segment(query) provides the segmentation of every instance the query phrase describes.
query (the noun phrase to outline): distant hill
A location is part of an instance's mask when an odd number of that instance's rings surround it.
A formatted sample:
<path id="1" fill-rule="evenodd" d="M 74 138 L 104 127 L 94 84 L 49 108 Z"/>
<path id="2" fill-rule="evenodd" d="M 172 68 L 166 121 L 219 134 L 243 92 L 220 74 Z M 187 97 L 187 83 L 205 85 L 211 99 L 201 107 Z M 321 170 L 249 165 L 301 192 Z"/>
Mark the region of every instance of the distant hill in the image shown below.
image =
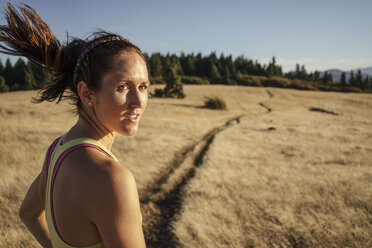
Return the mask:
<path id="1" fill-rule="evenodd" d="M 360 69 L 362 73 L 367 74 L 370 76 L 372 76 L 372 65 L 371 67 L 363 68 Z"/>
<path id="2" fill-rule="evenodd" d="M 358 70 L 361 70 L 363 78 L 367 77 L 367 76 L 371 77 L 372 75 L 372 65 L 371 67 L 363 68 L 359 68 L 347 71 L 345 71 L 346 81 L 348 81 L 349 80 L 351 71 L 354 71 L 354 75 L 356 74 Z M 323 77 L 324 73 L 327 72 L 328 74 L 331 73 L 334 82 L 339 82 L 341 77 L 341 75 L 344 71 L 337 69 L 331 69 L 324 71 L 320 72 L 320 76 Z"/>

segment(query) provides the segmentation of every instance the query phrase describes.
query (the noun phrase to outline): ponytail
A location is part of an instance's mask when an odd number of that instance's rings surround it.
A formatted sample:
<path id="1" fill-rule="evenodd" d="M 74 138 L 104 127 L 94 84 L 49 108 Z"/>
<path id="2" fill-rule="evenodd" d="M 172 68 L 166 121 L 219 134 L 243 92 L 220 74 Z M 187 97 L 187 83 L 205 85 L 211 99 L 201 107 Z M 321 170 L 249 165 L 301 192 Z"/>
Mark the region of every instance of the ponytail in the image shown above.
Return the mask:
<path id="1" fill-rule="evenodd" d="M 72 99 L 79 109 L 81 103 L 74 82 L 85 81 L 92 90 L 98 90 L 102 76 L 112 70 L 112 58 L 124 50 L 132 49 L 145 59 L 140 49 L 128 40 L 118 35 L 103 31 L 95 32 L 88 40 L 75 39 L 63 46 L 58 39 L 43 20 L 34 9 L 27 5 L 20 6 L 20 14 L 9 2 L 4 14 L 8 25 L 0 25 L 0 52 L 11 55 L 19 56 L 23 56 L 50 72 L 52 76 L 51 81 L 47 83 L 39 93 L 38 97 L 34 98 L 34 102 L 39 103 L 45 101 L 53 101 L 57 99 L 57 103 L 63 98 Z"/>
<path id="2" fill-rule="evenodd" d="M 62 47 L 58 39 L 51 31 L 47 25 L 34 9 L 27 5 L 20 7 L 21 15 L 9 2 L 5 11 L 5 18 L 7 22 L 8 26 L 0 26 L 0 41 L 4 44 L 0 44 L 0 52 L 11 55 L 20 56 L 24 56 L 36 64 L 41 65 L 49 71 L 53 71 L 57 65 L 56 64 L 56 59 L 59 55 L 62 49 Z"/>
<path id="3" fill-rule="evenodd" d="M 8 2 L 5 12 L 5 17 L 7 25 L 0 25 L 0 52 L 10 55 L 19 56 L 23 56 L 48 71 L 52 76 L 51 81 L 47 83 L 41 91 L 39 97 L 32 100 L 38 103 L 45 101 L 53 101 L 57 98 L 60 102 L 64 92 L 69 86 L 68 81 L 65 80 L 65 74 L 62 70 L 64 57 L 66 51 L 66 47 L 62 46 L 59 40 L 53 33 L 48 26 L 34 9 L 27 5 L 19 7 L 21 14 Z M 76 99 L 76 94 L 71 94 L 67 97 Z M 80 45 L 77 50 L 81 49 Z"/>

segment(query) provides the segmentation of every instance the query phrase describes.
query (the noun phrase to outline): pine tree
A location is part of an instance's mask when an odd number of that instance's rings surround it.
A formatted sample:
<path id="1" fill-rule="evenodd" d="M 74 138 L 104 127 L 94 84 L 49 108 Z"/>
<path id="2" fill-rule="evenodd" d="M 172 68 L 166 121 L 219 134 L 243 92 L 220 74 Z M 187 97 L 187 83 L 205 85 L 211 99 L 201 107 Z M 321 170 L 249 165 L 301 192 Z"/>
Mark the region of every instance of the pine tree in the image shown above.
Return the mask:
<path id="1" fill-rule="evenodd" d="M 229 66 L 225 64 L 223 71 L 223 77 L 226 81 L 227 80 L 231 79 L 231 75 L 230 73 Z"/>
<path id="2" fill-rule="evenodd" d="M 274 69 L 274 75 L 279 76 L 283 76 L 283 74 L 281 66 L 275 66 Z"/>
<path id="3" fill-rule="evenodd" d="M 30 61 L 28 61 L 27 66 L 31 67 L 32 73 L 35 81 L 35 85 L 34 88 L 41 88 L 42 85 L 50 81 L 51 77 L 50 73 L 49 72 L 38 65 Z"/>
<path id="4" fill-rule="evenodd" d="M 210 62 L 210 73 L 209 78 L 213 79 L 211 80 L 216 79 L 220 79 L 221 77 L 220 73 L 219 72 L 217 67 L 214 62 Z"/>
<path id="5" fill-rule="evenodd" d="M 237 73 L 234 62 L 233 61 L 231 54 L 230 56 L 228 56 L 226 61 L 230 72 L 230 77 L 233 79 L 235 79 L 237 75 Z"/>
<path id="6" fill-rule="evenodd" d="M 323 76 L 322 81 L 324 84 L 328 84 L 329 80 L 328 82 L 329 78 L 328 73 L 326 70 Z"/>
<path id="7" fill-rule="evenodd" d="M 305 65 L 302 65 L 301 70 L 301 79 L 306 80 L 308 79 L 307 70 L 306 72 Z"/>
<path id="8" fill-rule="evenodd" d="M 7 86 L 5 82 L 5 78 L 2 76 L 0 76 L 0 92 L 5 92 L 9 91 L 9 87 Z"/>
<path id="9" fill-rule="evenodd" d="M 158 93 L 155 92 L 155 95 L 159 94 L 158 96 L 173 98 L 184 98 L 185 96 L 184 92 L 183 91 L 183 84 L 181 80 L 181 77 L 177 74 L 177 70 L 176 66 L 170 66 L 167 70 L 165 78 L 166 84 L 165 88 L 162 92 L 158 90 Z"/>
<path id="10" fill-rule="evenodd" d="M 314 71 L 313 81 L 318 82 L 320 81 L 320 72 L 316 70 L 317 71 Z"/>
<path id="11" fill-rule="evenodd" d="M 354 73 L 352 70 L 350 73 L 349 83 L 351 86 L 356 87 L 356 80 L 354 74 Z"/>
<path id="12" fill-rule="evenodd" d="M 195 60 L 195 75 L 197 76 L 204 77 L 208 77 L 210 66 L 209 59 L 206 57 L 204 57 L 200 54 L 202 53 L 198 53 Z"/>
<path id="13" fill-rule="evenodd" d="M 355 80 L 356 80 L 356 87 L 362 88 L 363 79 L 362 76 L 361 70 L 358 70 L 357 73 Z"/>
<path id="14" fill-rule="evenodd" d="M 218 62 L 218 60 L 215 52 L 213 52 L 206 58 L 208 65 L 208 69 L 206 75 L 209 78 L 213 80 L 216 80 L 221 78 L 221 75 L 217 66 Z"/>
<path id="15" fill-rule="evenodd" d="M 0 76 L 4 76 L 4 67 L 2 62 L 0 59 Z"/>
<path id="16" fill-rule="evenodd" d="M 194 54 L 193 54 L 186 56 L 186 60 L 185 65 L 183 69 L 185 74 L 188 75 L 195 75 L 195 61 Z"/>
<path id="17" fill-rule="evenodd" d="M 298 64 L 296 64 L 296 68 L 294 78 L 300 79 L 301 77 L 300 65 Z"/>
<path id="18" fill-rule="evenodd" d="M 329 83 L 333 83 L 333 77 L 331 73 L 329 73 L 328 76 L 327 82 Z"/>
<path id="19" fill-rule="evenodd" d="M 314 81 L 314 74 L 312 71 L 308 76 L 308 78 L 310 81 Z"/>
<path id="20" fill-rule="evenodd" d="M 4 70 L 4 74 L 5 82 L 9 89 L 10 90 L 16 90 L 20 87 L 19 86 L 16 82 L 15 74 L 14 69 L 11 62 L 9 58 L 7 58 Z"/>
<path id="21" fill-rule="evenodd" d="M 273 57 L 271 63 L 270 61 L 267 69 L 267 75 L 270 77 L 275 76 L 275 65 L 276 67 L 275 63 L 276 63 L 275 57 Z"/>
<path id="22" fill-rule="evenodd" d="M 255 65 L 253 61 L 254 60 L 250 60 L 244 59 L 244 67 L 243 67 L 245 72 L 244 73 L 248 74 L 255 75 L 256 71 L 255 73 L 256 70 Z"/>
<path id="23" fill-rule="evenodd" d="M 293 72 L 289 72 L 285 74 L 285 78 L 286 77 L 290 79 L 294 79 L 294 73 Z"/>
<path id="24" fill-rule="evenodd" d="M 151 78 L 152 77 L 159 77 L 163 75 L 163 69 L 161 57 L 160 53 L 153 53 L 151 57 L 149 63 L 150 67 L 149 69 Z"/>
<path id="25" fill-rule="evenodd" d="M 37 85 L 31 66 L 30 62 L 29 64 L 28 62 L 26 66 L 24 80 L 26 90 L 27 89 L 37 89 Z"/>
<path id="26" fill-rule="evenodd" d="M 366 90 L 369 88 L 369 83 L 370 79 L 369 81 L 369 76 L 366 76 L 362 81 L 361 85 L 361 89 Z"/>
<path id="27" fill-rule="evenodd" d="M 345 86 L 346 86 L 346 73 L 344 72 L 342 72 L 340 80 L 340 85 Z"/>
<path id="28" fill-rule="evenodd" d="M 182 75 L 184 75 L 184 72 L 180 62 L 180 59 L 174 54 L 173 53 L 170 57 L 170 64 L 174 67 L 175 67 L 177 74 L 181 76 Z"/>
<path id="29" fill-rule="evenodd" d="M 273 57 L 271 62 L 269 62 L 269 64 L 267 68 L 267 76 L 271 77 L 272 76 L 282 76 L 282 69 L 281 67 L 276 65 L 276 61 L 275 57 Z"/>
<path id="30" fill-rule="evenodd" d="M 26 82 L 26 65 L 23 59 L 21 58 L 19 58 L 15 64 L 14 66 L 15 80 L 18 85 L 20 90 L 28 90 L 32 88 L 32 86 L 28 85 L 28 82 Z"/>
<path id="31" fill-rule="evenodd" d="M 248 73 L 246 69 L 246 59 L 242 55 L 238 57 L 235 60 L 235 64 L 237 72 L 238 73 L 242 74 L 246 74 Z"/>

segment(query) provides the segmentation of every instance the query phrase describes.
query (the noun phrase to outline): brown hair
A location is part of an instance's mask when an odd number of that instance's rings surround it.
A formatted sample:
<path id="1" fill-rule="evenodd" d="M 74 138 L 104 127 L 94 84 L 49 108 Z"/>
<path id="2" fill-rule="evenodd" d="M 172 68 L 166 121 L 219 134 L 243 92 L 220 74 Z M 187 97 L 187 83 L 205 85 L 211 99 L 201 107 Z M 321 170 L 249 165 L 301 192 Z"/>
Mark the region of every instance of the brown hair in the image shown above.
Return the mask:
<path id="1" fill-rule="evenodd" d="M 99 31 L 94 33 L 85 40 L 76 38 L 69 42 L 69 41 L 63 46 L 47 25 L 34 9 L 27 5 L 20 6 L 21 15 L 9 2 L 8 7 L 5 11 L 5 17 L 8 25 L 0 25 L 0 52 L 11 55 L 19 56 L 23 56 L 49 71 L 52 76 L 52 80 L 41 89 L 39 96 L 33 100 L 39 103 L 45 101 L 53 101 L 57 99 L 57 103 L 63 98 L 72 99 L 78 108 L 82 105 L 78 96 L 76 88 L 73 81 L 73 74 L 78 58 L 84 49 L 98 40 L 119 35 L 103 31 Z M 79 68 L 76 82 L 85 81 L 92 90 L 98 90 L 103 75 L 109 72 L 112 67 L 113 58 L 121 52 L 125 50 L 132 50 L 136 52 L 145 60 L 145 58 L 140 49 L 125 38 L 98 45 L 88 52 Z"/>

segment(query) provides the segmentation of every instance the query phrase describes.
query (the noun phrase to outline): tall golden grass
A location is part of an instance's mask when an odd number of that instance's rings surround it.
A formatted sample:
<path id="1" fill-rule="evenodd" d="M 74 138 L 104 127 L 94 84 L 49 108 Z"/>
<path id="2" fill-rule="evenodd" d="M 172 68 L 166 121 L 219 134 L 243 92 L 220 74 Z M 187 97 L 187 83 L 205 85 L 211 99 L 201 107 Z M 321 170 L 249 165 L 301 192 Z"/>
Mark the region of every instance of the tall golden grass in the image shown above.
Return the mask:
<path id="1" fill-rule="evenodd" d="M 228 86 L 190 85 L 184 87 L 187 98 L 180 100 L 151 98 L 137 135 L 133 137 L 117 137 L 112 149 L 120 161 L 132 171 L 136 178 L 143 209 L 144 227 L 149 247 L 155 247 L 156 237 L 151 237 L 151 233 L 167 232 L 174 240 L 173 246 L 186 247 L 372 247 L 372 95 L 301 91 L 287 89 Z M 45 103 L 37 105 L 30 102 L 36 91 L 0 93 L 0 247 L 40 247 L 19 220 L 17 211 L 28 187 L 41 168 L 46 150 L 52 140 L 67 131 L 77 118 L 67 103 L 57 104 Z M 169 229 L 161 231 L 156 218 L 162 218 L 160 201 L 167 199 L 176 186 L 179 190 L 177 210 L 167 224 Z M 216 96 L 225 100 L 228 110 L 218 111 L 203 108 L 205 96 Z M 311 108 L 322 109 L 330 112 L 311 111 Z"/>

